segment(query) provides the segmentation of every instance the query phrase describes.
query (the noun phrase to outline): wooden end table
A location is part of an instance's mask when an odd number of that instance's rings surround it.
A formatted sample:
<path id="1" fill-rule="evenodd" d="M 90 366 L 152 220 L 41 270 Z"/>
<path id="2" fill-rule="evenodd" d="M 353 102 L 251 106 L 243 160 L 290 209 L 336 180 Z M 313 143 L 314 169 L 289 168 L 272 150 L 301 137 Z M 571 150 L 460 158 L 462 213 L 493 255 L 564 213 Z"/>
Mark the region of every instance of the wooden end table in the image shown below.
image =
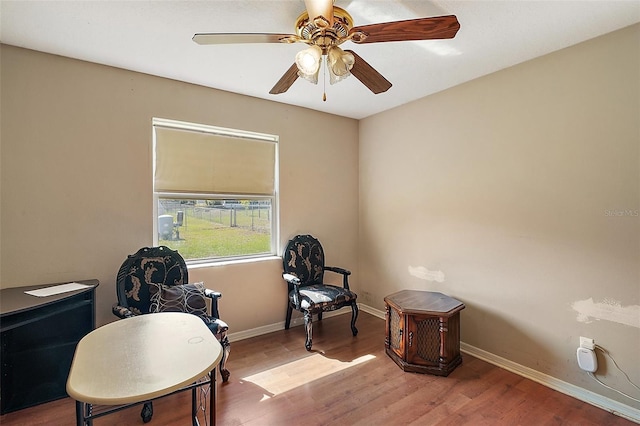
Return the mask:
<path id="1" fill-rule="evenodd" d="M 447 376 L 462 362 L 460 351 L 460 311 L 466 307 L 462 302 L 438 292 L 404 290 L 385 297 L 386 319 L 385 351 L 389 357 L 395 361 L 397 365 L 405 371 Z"/>

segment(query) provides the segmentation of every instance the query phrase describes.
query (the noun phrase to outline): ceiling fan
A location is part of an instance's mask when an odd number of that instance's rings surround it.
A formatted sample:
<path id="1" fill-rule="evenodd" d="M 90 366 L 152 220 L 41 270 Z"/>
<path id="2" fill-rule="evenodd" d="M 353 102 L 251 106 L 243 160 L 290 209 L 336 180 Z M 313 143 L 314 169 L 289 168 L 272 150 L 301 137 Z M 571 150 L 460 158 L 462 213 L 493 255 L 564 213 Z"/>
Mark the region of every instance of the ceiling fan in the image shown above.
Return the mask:
<path id="1" fill-rule="evenodd" d="M 393 85 L 356 53 L 350 50 L 343 50 L 338 46 L 347 41 L 358 44 L 399 41 L 441 39 L 454 38 L 460 26 L 455 15 L 422 18 L 365 25 L 354 27 L 352 18 L 346 10 L 333 5 L 333 0 L 305 0 L 306 11 L 299 16 L 295 24 L 296 34 L 253 33 L 198 33 L 193 36 L 193 41 L 201 45 L 251 43 L 306 43 L 309 47 L 297 53 L 293 64 L 269 92 L 274 95 L 286 92 L 299 76 L 317 84 L 319 71 L 324 57 L 332 85 L 352 74 L 376 95 L 386 91 Z"/>

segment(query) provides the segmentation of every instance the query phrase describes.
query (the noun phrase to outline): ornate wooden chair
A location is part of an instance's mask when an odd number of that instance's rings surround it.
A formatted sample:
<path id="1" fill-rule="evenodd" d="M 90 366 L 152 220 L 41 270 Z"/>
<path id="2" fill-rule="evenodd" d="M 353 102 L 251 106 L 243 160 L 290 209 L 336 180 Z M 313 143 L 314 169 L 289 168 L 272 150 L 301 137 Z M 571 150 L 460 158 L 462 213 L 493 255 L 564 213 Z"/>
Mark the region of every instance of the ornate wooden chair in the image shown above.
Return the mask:
<path id="1" fill-rule="evenodd" d="M 188 283 L 188 271 L 184 260 L 179 253 L 165 246 L 142 248 L 133 255 L 129 255 L 120 268 L 116 281 L 117 303 L 113 305 L 112 311 L 118 317 L 123 319 L 137 315 L 167 311 L 174 311 L 191 313 L 199 316 L 220 342 L 223 348 L 223 356 L 219 365 L 219 370 L 224 383 L 228 381 L 230 373 L 225 367 L 230 351 L 230 345 L 227 335 L 228 325 L 219 318 L 218 301 L 221 297 L 221 293 L 205 288 L 203 283 Z M 150 421 L 153 413 L 152 403 L 150 401 L 144 404 L 141 415 L 144 422 Z M 206 299 L 210 299 L 210 311 L 208 311 Z"/>
<path id="2" fill-rule="evenodd" d="M 287 282 L 289 291 L 288 295 L 289 301 L 286 314 L 285 329 L 289 329 L 293 309 L 300 311 L 304 317 L 306 332 L 305 348 L 311 351 L 312 343 L 312 315 L 317 314 L 318 320 L 322 320 L 322 312 L 331 311 L 348 306 L 352 308 L 351 327 L 354 337 L 359 332 L 355 326 L 358 314 L 358 308 L 356 303 L 357 295 L 349 289 L 348 277 L 352 272 L 338 267 L 325 266 L 323 249 L 319 241 L 311 235 L 298 235 L 289 241 L 283 254 L 283 278 Z M 340 287 L 323 283 L 324 271 L 329 271 L 342 274 L 344 286 Z"/>

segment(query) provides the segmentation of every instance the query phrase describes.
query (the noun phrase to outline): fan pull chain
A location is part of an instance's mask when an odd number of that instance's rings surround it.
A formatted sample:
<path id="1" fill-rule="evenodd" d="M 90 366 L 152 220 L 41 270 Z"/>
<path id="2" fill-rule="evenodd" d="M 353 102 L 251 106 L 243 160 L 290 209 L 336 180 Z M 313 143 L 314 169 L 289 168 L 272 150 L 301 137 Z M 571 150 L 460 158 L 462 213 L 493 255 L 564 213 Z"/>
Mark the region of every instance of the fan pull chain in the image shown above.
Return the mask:
<path id="1" fill-rule="evenodd" d="M 323 67 L 323 102 L 326 102 L 326 67 Z"/>

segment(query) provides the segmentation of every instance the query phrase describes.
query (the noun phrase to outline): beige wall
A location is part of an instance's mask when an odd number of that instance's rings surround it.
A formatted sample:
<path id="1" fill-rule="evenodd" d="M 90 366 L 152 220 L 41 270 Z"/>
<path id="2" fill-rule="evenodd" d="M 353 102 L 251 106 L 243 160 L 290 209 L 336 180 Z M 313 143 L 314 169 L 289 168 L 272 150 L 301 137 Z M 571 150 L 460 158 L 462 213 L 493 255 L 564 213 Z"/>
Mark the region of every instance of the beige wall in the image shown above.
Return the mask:
<path id="1" fill-rule="evenodd" d="M 637 212 L 640 207 L 640 89 L 639 26 L 632 27 L 503 71 L 358 122 L 321 113 L 145 75 L 2 45 L 1 80 L 0 287 L 9 287 L 98 277 L 98 323 L 110 322 L 116 271 L 126 255 L 152 242 L 151 118 L 155 116 L 280 135 L 281 243 L 294 233 L 311 232 L 324 242 L 328 263 L 353 269 L 352 283 L 362 302 L 382 311 L 384 295 L 405 288 L 441 291 L 465 301 L 461 332 L 465 343 L 634 407 L 639 405 L 596 385 L 576 367 L 575 354 L 579 336 L 591 337 L 608 350 L 636 383 L 640 382 L 637 357 L 640 346 L 640 227 Z M 282 323 L 286 297 L 279 260 L 189 270 L 191 277 L 223 292 L 222 313 L 236 332 Z M 600 357 L 606 382 L 633 393 L 610 362 Z M 310 124 L 334 128 L 331 136 L 304 133 Z M 425 280 L 428 271 L 443 273 L 444 282 Z"/>
<path id="2" fill-rule="evenodd" d="M 280 200 L 281 246 L 295 233 L 312 233 L 324 244 L 328 262 L 353 270 L 353 285 L 357 290 L 358 123 L 354 120 L 127 71 L 2 45 L 1 56 L 2 123 L 1 136 L 1 288 L 95 278 L 99 279 L 97 319 L 99 324 L 115 320 L 110 307 L 115 301 L 115 276 L 123 260 L 140 247 L 152 244 L 152 205 L 151 124 L 152 116 L 280 135 Z M 190 270 L 191 280 L 204 280 L 207 287 L 223 292 L 222 315 L 235 332 L 283 322 L 286 305 L 286 285 L 281 277 L 281 261 L 276 259 L 257 263 Z M 308 133 L 309 124 L 319 129 L 332 128 L 330 139 L 321 131 Z"/>
<path id="3" fill-rule="evenodd" d="M 637 408 L 639 404 L 600 387 L 577 367 L 576 354 L 580 336 L 590 337 L 610 352 L 635 383 L 640 383 L 640 193 L 640 28 L 639 24 L 482 78 L 360 121 L 360 276 L 376 308 L 383 309 L 383 296 L 404 288 L 440 291 L 462 300 L 467 305 L 462 314 L 462 340 L 467 344 Z M 638 395 L 609 361 L 599 356 L 605 380 L 625 392 Z M 428 280 L 429 272 L 443 272 L 445 281 Z"/>

